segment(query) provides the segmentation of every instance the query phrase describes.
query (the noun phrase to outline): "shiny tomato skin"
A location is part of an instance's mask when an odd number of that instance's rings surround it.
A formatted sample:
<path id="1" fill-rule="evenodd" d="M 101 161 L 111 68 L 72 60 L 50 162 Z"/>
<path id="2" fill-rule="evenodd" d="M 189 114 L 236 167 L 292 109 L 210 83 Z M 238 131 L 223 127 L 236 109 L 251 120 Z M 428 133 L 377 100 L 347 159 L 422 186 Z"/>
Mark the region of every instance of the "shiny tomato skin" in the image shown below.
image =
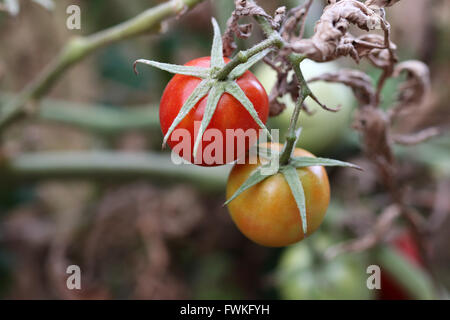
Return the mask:
<path id="1" fill-rule="evenodd" d="M 274 247 L 286 246 L 302 240 L 305 236 L 303 232 L 300 214 L 290 188 L 280 172 L 275 175 L 267 178 L 258 184 L 245 191 L 228 204 L 229 211 L 233 220 L 241 232 L 251 240 L 263 246 Z M 328 177 L 324 168 L 320 166 L 311 166 L 313 167 L 298 168 L 297 171 L 304 189 L 306 204 L 308 235 L 312 233 L 319 227 L 323 220 L 330 200 L 330 191 Z M 256 168 L 259 164 L 250 164 L 247 160 L 246 164 L 235 164 L 230 174 L 227 185 L 227 198 L 231 197 L 234 193 Z M 310 152 L 297 147 L 294 152 L 295 156 L 304 156 L 315 157 Z M 268 145 L 271 149 L 281 150 L 282 145 L 273 143 Z"/>
<path id="2" fill-rule="evenodd" d="M 202 159 L 200 163 L 197 159 L 195 164 L 206 166 L 215 166 L 224 164 L 238 159 L 236 143 L 237 137 L 234 141 L 233 157 L 229 148 L 227 157 L 226 129 L 242 129 L 245 131 L 249 129 L 254 129 L 258 134 L 260 128 L 248 112 L 234 97 L 227 93 L 221 96 L 215 112 L 207 129 L 218 129 L 221 134 L 223 141 L 223 146 L 221 159 L 213 163 L 209 163 L 203 156 L 203 150 L 214 141 L 202 140 L 202 150 L 198 150 L 197 157 L 202 151 Z M 167 85 L 161 98 L 159 115 L 162 132 L 165 135 L 186 100 L 202 79 L 195 77 L 176 74 Z M 252 103 L 262 122 L 266 123 L 268 117 L 269 107 L 268 97 L 266 91 L 254 75 L 247 70 L 241 77 L 237 79 L 237 83 L 241 88 Z M 206 105 L 207 99 L 206 94 L 180 123 L 176 129 L 185 129 L 190 133 L 191 154 L 185 154 L 181 152 L 180 156 L 194 164 L 192 153 L 196 137 L 194 133 L 194 121 L 201 122 Z M 203 57 L 192 60 L 184 65 L 188 66 L 210 67 L 210 57 Z M 168 145 L 172 148 L 182 141 L 177 139 L 172 139 L 173 132 L 168 141 Z M 248 150 L 250 146 L 256 142 L 256 139 L 246 139 L 244 151 Z M 228 63 L 230 59 L 224 58 L 225 62 Z"/>

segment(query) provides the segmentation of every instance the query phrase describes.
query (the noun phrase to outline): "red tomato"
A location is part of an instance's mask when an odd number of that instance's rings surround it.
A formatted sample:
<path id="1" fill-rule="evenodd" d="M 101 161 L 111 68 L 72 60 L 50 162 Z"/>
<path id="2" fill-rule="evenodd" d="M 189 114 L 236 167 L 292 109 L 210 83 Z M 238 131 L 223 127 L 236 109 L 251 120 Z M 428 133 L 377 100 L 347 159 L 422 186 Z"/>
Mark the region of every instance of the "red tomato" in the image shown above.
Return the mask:
<path id="1" fill-rule="evenodd" d="M 393 247 L 412 263 L 419 267 L 422 267 L 423 263 L 420 257 L 418 246 L 415 241 L 413 237 L 409 232 L 405 232 L 396 238 L 392 243 Z M 385 272 L 381 272 L 381 289 L 378 298 L 382 300 L 407 300 L 411 298 L 404 288 L 389 274 Z"/>
<path id="2" fill-rule="evenodd" d="M 215 134 L 207 139 L 203 134 L 201 146 L 198 150 L 197 157 L 202 156 L 201 160 L 194 164 L 205 166 L 215 166 L 224 164 L 235 160 L 255 143 L 260 128 L 242 104 L 228 93 L 224 93 L 221 97 L 207 130 L 212 129 L 221 135 L 221 149 L 217 148 L 210 158 L 205 151 L 211 143 L 219 143 Z M 176 74 L 167 85 L 161 98 L 159 115 L 162 132 L 166 133 L 186 100 L 202 80 L 196 77 Z M 204 96 L 174 130 L 168 140 L 168 144 L 172 149 L 183 140 L 180 136 L 174 135 L 177 129 L 185 129 L 189 132 L 191 149 L 189 153 L 181 150 L 178 154 L 190 162 L 194 163 L 192 154 L 197 132 L 206 106 L 207 96 Z M 241 77 L 237 79 L 237 83 L 252 103 L 262 122 L 266 123 L 268 117 L 269 105 L 267 93 L 255 76 L 247 70 Z M 226 140 L 226 129 L 241 129 L 245 131 L 252 128 L 257 135 L 253 136 L 236 135 L 233 140 Z M 189 61 L 186 66 L 210 67 L 210 57 L 203 57 Z M 234 140 L 234 148 L 229 143 Z M 193 127 L 196 121 L 198 126 Z M 212 144 L 207 151 L 212 149 Z M 229 59 L 223 59 L 228 63 Z"/>

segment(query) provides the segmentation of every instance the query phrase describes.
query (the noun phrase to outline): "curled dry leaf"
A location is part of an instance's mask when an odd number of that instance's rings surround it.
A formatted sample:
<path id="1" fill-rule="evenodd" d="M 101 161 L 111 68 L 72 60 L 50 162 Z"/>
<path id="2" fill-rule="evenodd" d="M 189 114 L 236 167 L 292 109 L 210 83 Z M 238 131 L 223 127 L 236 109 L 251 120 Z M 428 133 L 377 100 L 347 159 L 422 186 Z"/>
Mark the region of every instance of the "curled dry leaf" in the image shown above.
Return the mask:
<path id="1" fill-rule="evenodd" d="M 383 7 L 389 7 L 400 1 L 401 0 L 368 0 L 364 3 L 368 6 L 374 6 L 382 8 Z"/>
<path id="2" fill-rule="evenodd" d="M 287 71 L 282 71 L 280 70 L 277 75 L 277 80 L 269 95 L 269 107 L 270 105 L 269 114 L 270 117 L 276 116 L 282 112 L 286 107 L 284 103 L 278 100 L 287 94 L 291 96 L 292 101 L 295 101 L 299 98 L 298 81 L 296 77 L 289 77 Z"/>
<path id="3" fill-rule="evenodd" d="M 368 249 L 374 246 L 386 237 L 386 235 L 395 221 L 400 215 L 401 211 L 398 205 L 392 204 L 383 210 L 378 217 L 372 230 L 360 238 L 355 239 L 347 242 L 343 242 L 331 247 L 325 252 L 325 256 L 327 259 L 331 259 L 343 253 L 354 252 L 360 252 Z"/>
<path id="4" fill-rule="evenodd" d="M 441 134 L 441 130 L 438 128 L 434 127 L 430 127 L 414 133 L 410 134 L 397 134 L 392 136 L 393 141 L 396 143 L 404 145 L 415 145 L 426 141 Z"/>
<path id="5" fill-rule="evenodd" d="M 388 133 L 389 126 L 390 124 L 389 119 L 385 112 L 373 106 L 367 105 L 357 110 L 353 123 L 353 128 L 360 132 L 363 138 L 365 152 L 369 158 L 378 161 L 382 161 L 386 166 L 386 170 L 393 162 L 393 157 L 389 142 Z"/>
<path id="6" fill-rule="evenodd" d="M 303 54 L 314 61 L 323 62 L 333 60 L 340 56 L 345 56 L 349 55 L 353 58 L 358 61 L 358 54 L 353 44 L 354 37 L 348 31 L 351 24 L 357 25 L 360 29 L 368 31 L 385 26 L 386 24 L 383 17 L 379 14 L 379 10 L 375 11 L 364 4 L 356 0 L 345 0 L 337 2 L 333 2 L 325 8 L 322 16 L 315 26 L 315 33 L 312 38 L 296 41 L 291 44 L 293 51 Z"/>
<path id="7" fill-rule="evenodd" d="M 270 117 L 274 117 L 278 115 L 286 109 L 286 105 L 278 100 L 278 96 L 275 92 L 273 95 L 275 97 L 270 97 L 272 96 L 272 92 L 271 91 L 271 96 L 269 96 L 270 102 L 269 115 Z"/>
<path id="8" fill-rule="evenodd" d="M 385 48 L 385 39 L 383 36 L 376 34 L 367 34 L 356 38 L 353 42 L 356 50 L 358 54 L 358 58 L 366 57 L 374 66 L 383 69 L 388 69 L 391 65 L 397 61 L 397 57 L 395 55 L 391 56 L 391 55 L 397 48 L 393 42 L 389 41 L 389 48 Z"/>
<path id="9" fill-rule="evenodd" d="M 289 11 L 286 15 L 286 19 L 282 26 L 281 35 L 285 40 L 290 41 L 292 37 L 296 37 L 296 30 L 299 29 L 298 34 L 298 38 L 302 38 L 304 29 L 304 25 L 306 16 L 312 4 L 313 0 L 308 0 L 302 4 L 289 10 Z"/>
<path id="10" fill-rule="evenodd" d="M 430 90 L 430 79 L 429 70 L 427 66 L 422 62 L 415 60 L 410 60 L 401 63 L 396 66 L 394 70 L 394 76 L 399 76 L 402 72 L 406 72 L 407 76 L 406 80 L 399 88 L 399 92 L 398 101 L 400 106 L 419 104 L 423 102 Z"/>
<path id="11" fill-rule="evenodd" d="M 223 44 L 223 55 L 229 57 L 237 47 L 236 43 L 234 41 L 234 34 L 239 38 L 248 38 L 251 34 L 252 28 L 252 24 L 245 24 L 241 25 L 237 22 L 243 17 L 250 16 L 262 16 L 268 19 L 271 23 L 274 28 L 277 29 L 279 28 L 279 21 L 277 22 L 269 15 L 259 6 L 252 1 L 248 0 L 235 0 L 235 9 L 230 17 L 227 22 L 227 28 L 222 38 Z M 282 17 L 278 17 L 279 20 Z"/>
<path id="12" fill-rule="evenodd" d="M 343 69 L 336 72 L 324 73 L 319 76 L 311 78 L 308 82 L 322 81 L 340 83 L 350 87 L 353 91 L 361 106 L 362 105 L 373 105 L 375 102 L 375 91 L 372 84 L 370 77 L 366 74 L 360 71 L 348 69 Z"/>
<path id="13" fill-rule="evenodd" d="M 274 20 L 273 18 L 274 23 L 277 27 L 277 31 L 281 26 L 281 25 L 285 18 L 286 14 L 286 7 L 284 6 L 277 8 L 274 15 Z"/>

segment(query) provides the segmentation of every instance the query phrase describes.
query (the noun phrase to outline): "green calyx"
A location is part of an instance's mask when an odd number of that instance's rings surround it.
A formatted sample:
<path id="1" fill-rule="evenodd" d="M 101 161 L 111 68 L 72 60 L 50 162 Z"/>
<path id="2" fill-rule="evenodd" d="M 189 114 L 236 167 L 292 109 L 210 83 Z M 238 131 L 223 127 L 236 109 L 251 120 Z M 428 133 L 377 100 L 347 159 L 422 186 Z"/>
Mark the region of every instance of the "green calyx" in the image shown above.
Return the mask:
<path id="1" fill-rule="evenodd" d="M 245 93 L 239 86 L 236 81 L 248 69 L 270 52 L 270 44 L 275 44 L 275 40 L 270 41 L 265 41 L 263 45 L 259 44 L 248 50 L 238 53 L 237 58 L 232 60 L 229 64 L 225 64 L 223 54 L 221 34 L 219 27 L 215 19 L 212 18 L 214 33 L 213 42 L 211 50 L 211 59 L 209 68 L 168 64 L 150 60 L 141 59 L 134 61 L 134 69 L 137 74 L 136 65 L 139 63 L 145 64 L 173 73 L 197 77 L 203 79 L 184 103 L 163 139 L 163 147 L 165 146 L 171 134 L 179 124 L 203 97 L 208 96 L 207 103 L 198 133 L 195 139 L 193 154 L 194 160 L 195 158 L 202 138 L 216 110 L 220 98 L 224 93 L 228 93 L 238 100 L 249 113 L 260 128 L 264 130 L 269 139 L 272 137 L 266 127 L 259 117 L 252 103 L 247 97 Z"/>
<path id="2" fill-rule="evenodd" d="M 280 165 L 280 152 L 265 148 L 259 148 L 258 155 L 268 160 L 268 162 L 260 165 L 253 171 L 247 179 L 223 205 L 227 205 L 245 191 L 268 178 L 279 173 L 281 173 L 288 184 L 295 200 L 300 213 L 302 224 L 303 234 L 308 235 L 305 196 L 303 186 L 296 169 L 314 166 L 335 166 L 348 167 L 362 170 L 360 167 L 354 164 L 337 160 L 325 158 L 301 157 L 291 156 L 287 164 L 283 165 Z M 297 130 L 297 140 L 301 131 Z M 269 169 L 271 168 L 278 168 L 274 171 Z"/>

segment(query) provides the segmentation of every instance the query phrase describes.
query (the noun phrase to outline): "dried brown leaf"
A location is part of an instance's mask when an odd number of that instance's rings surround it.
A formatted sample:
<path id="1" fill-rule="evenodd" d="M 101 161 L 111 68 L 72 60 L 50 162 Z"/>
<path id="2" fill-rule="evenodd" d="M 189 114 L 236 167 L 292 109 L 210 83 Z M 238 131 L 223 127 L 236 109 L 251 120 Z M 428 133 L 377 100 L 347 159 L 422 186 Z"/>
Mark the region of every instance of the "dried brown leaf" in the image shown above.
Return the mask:
<path id="1" fill-rule="evenodd" d="M 440 129 L 435 127 L 430 127 L 414 133 L 410 134 L 396 134 L 392 136 L 393 141 L 396 143 L 404 145 L 415 145 L 426 141 L 432 138 L 437 136 L 442 133 Z"/>
<path id="2" fill-rule="evenodd" d="M 291 46 L 294 51 L 305 55 L 309 58 L 315 61 L 322 62 L 333 60 L 340 56 L 350 55 L 356 60 L 358 60 L 357 52 L 353 44 L 353 38 L 348 32 L 350 25 L 355 25 L 361 29 L 368 31 L 380 28 L 385 25 L 384 18 L 376 11 L 368 7 L 363 3 L 356 0 L 343 0 L 345 1 L 333 2 L 325 8 L 321 18 L 317 23 L 315 29 L 315 33 L 312 38 L 299 40 L 292 43 Z"/>
<path id="3" fill-rule="evenodd" d="M 308 0 L 302 4 L 289 10 L 289 11 L 286 15 L 287 17 L 285 21 L 282 26 L 281 34 L 284 39 L 288 41 L 292 38 L 296 37 L 299 39 L 303 38 L 305 20 L 309 10 L 312 4 L 313 0 Z M 298 34 L 296 34 L 297 28 L 298 30 Z"/>
<path id="4" fill-rule="evenodd" d="M 325 73 L 319 76 L 311 78 L 308 82 L 322 81 L 340 83 L 350 87 L 353 91 L 356 97 L 361 105 L 372 105 L 375 101 L 375 91 L 373 87 L 372 82 L 369 76 L 364 73 L 360 71 L 348 69 L 343 69 L 335 72 Z"/>
<path id="5" fill-rule="evenodd" d="M 364 3 L 368 6 L 374 6 L 382 8 L 383 7 L 389 7 L 400 1 L 401 0 L 368 0 Z"/>
<path id="6" fill-rule="evenodd" d="M 331 259 L 343 253 L 354 252 L 360 252 L 371 248 L 384 239 L 387 233 L 391 228 L 396 219 L 400 216 L 401 210 L 398 205 L 392 204 L 384 209 L 377 219 L 375 224 L 370 232 L 359 238 L 345 242 L 343 242 L 331 247 L 325 252 L 325 256 L 327 259 Z"/>
<path id="7" fill-rule="evenodd" d="M 399 76 L 402 72 L 406 72 L 407 76 L 406 80 L 399 88 L 399 92 L 398 101 L 400 106 L 419 104 L 423 102 L 430 90 L 430 79 L 429 70 L 427 66 L 422 62 L 415 60 L 410 60 L 401 63 L 396 66 L 394 70 L 394 76 Z"/>
<path id="8" fill-rule="evenodd" d="M 385 46 L 385 37 L 377 34 L 367 34 L 362 36 L 361 36 L 354 40 L 354 46 L 360 58 L 365 57 L 375 66 L 382 69 L 385 69 L 391 66 L 393 62 L 397 62 L 397 56 L 391 57 L 390 52 L 394 52 L 397 48 L 395 44 L 390 41 L 389 50 Z"/>
<path id="9" fill-rule="evenodd" d="M 271 23 L 273 28 L 278 29 L 280 21 L 276 21 L 269 15 L 259 6 L 252 1 L 248 0 L 235 0 L 235 9 L 230 17 L 227 22 L 227 28 L 222 38 L 223 44 L 223 52 L 224 56 L 230 56 L 237 47 L 236 43 L 234 42 L 234 38 L 235 34 L 238 38 L 248 38 L 251 34 L 252 28 L 252 24 L 247 24 L 241 25 L 237 22 L 243 17 L 250 16 L 261 16 L 267 18 Z M 282 12 L 278 12 L 278 14 L 282 14 Z M 282 17 L 278 16 L 278 20 Z"/>

